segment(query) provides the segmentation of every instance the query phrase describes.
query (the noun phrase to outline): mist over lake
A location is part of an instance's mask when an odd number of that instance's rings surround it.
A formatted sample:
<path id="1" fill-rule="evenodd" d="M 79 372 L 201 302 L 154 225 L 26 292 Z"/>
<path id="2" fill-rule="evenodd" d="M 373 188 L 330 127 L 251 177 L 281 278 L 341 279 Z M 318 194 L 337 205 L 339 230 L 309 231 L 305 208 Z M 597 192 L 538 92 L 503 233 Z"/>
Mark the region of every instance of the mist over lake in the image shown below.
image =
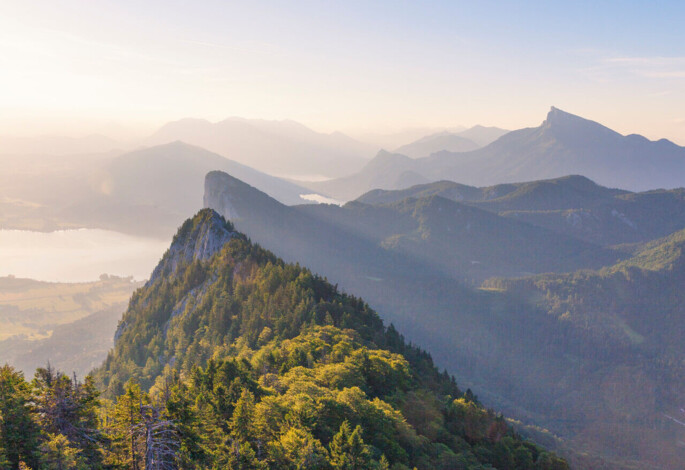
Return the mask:
<path id="1" fill-rule="evenodd" d="M 0 276 L 11 275 L 45 281 L 82 282 L 94 280 L 104 273 L 122 276 L 132 276 L 136 279 L 146 279 L 167 248 L 169 241 L 128 235 L 119 232 L 97 229 L 77 229 L 48 232 L 40 232 L 17 230 L 0 230 Z"/>

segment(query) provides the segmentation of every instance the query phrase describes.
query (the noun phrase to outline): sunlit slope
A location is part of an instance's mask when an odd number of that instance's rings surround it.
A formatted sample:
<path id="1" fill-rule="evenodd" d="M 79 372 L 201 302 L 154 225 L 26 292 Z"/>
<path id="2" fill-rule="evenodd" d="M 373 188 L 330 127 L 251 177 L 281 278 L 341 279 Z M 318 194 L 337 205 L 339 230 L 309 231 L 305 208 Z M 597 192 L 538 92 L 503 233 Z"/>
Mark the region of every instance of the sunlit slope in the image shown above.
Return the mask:
<path id="1" fill-rule="evenodd" d="M 522 441 L 500 415 L 484 410 L 470 391 L 463 393 L 448 373 L 440 373 L 427 353 L 407 344 L 395 328 L 385 328 L 377 314 L 362 299 L 338 292 L 337 288 L 299 265 L 286 264 L 271 253 L 251 243 L 215 212 L 206 209 L 184 223 L 147 285 L 135 293 L 119 327 L 115 347 L 94 377 L 110 396 L 119 396 L 130 378 L 157 393 L 170 386 L 174 405 L 169 412 L 183 422 L 189 449 L 184 448 L 187 468 L 206 468 L 219 465 L 226 454 L 235 455 L 223 442 L 238 443 L 242 458 L 271 468 L 334 467 L 341 453 L 338 432 L 348 424 L 357 432 L 353 463 L 361 468 L 456 468 L 567 469 L 566 463 L 533 443 Z M 243 424 L 239 435 L 236 431 L 238 419 Z"/>

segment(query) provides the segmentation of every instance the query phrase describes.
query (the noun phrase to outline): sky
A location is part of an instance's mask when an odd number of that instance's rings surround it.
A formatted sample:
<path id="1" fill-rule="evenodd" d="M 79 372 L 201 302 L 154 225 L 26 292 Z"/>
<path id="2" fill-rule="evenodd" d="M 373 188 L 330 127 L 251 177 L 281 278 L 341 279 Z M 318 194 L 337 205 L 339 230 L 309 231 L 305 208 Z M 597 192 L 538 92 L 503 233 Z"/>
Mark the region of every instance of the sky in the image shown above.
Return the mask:
<path id="1" fill-rule="evenodd" d="M 685 2 L 579 1 L 570 2 L 500 1 L 298 1 L 60 0 L 0 0 L 0 135 L 62 134 L 76 136 L 99 132 L 115 137 L 148 132 L 169 121 L 189 116 L 217 121 L 232 116 L 269 119 L 293 119 L 322 132 L 390 132 L 405 128 L 492 125 L 510 129 L 540 125 L 551 105 L 602 123 L 622 133 L 639 133 L 653 139 L 665 137 L 685 146 Z"/>

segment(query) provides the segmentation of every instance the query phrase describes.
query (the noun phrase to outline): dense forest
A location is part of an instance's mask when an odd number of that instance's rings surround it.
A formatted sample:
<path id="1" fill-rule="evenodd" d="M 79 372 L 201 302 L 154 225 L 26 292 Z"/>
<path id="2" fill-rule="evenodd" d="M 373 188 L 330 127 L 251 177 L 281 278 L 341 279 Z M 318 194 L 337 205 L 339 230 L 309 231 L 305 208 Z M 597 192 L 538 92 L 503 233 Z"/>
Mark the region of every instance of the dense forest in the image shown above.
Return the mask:
<path id="1" fill-rule="evenodd" d="M 2 466 L 9 468 L 133 468 L 208 468 L 455 469 L 567 469 L 565 461 L 518 436 L 500 415 L 484 408 L 470 390 L 463 392 L 446 372 L 439 372 L 427 353 L 407 343 L 392 325 L 385 327 L 376 313 L 361 299 L 339 292 L 337 288 L 299 265 L 287 264 L 248 240 L 213 211 L 204 210 L 183 225 L 148 284 L 134 294 L 119 327 L 115 347 L 101 368 L 82 382 L 47 367 L 38 370 L 30 382 L 8 365 L 0 370 L 0 426 Z"/>
<path id="2" fill-rule="evenodd" d="M 578 406 L 567 405 L 565 418 L 571 427 L 585 416 L 593 416 L 582 426 L 577 426 L 576 437 L 577 449 L 597 449 L 597 432 L 603 431 L 612 436 L 612 446 L 617 460 L 646 454 L 657 463 L 656 468 L 681 469 L 685 455 L 682 447 L 685 386 L 685 346 L 681 340 L 685 335 L 685 325 L 682 320 L 685 297 L 685 229 L 669 236 L 637 247 L 632 258 L 597 271 L 586 270 L 565 274 L 548 274 L 519 279 L 494 279 L 487 282 L 487 286 L 528 303 L 530 310 L 536 310 L 555 320 L 566 335 L 557 337 L 557 341 L 571 358 L 590 370 L 577 387 L 585 397 L 594 396 L 594 400 L 582 400 Z M 570 401 L 574 398 L 567 392 Z"/>

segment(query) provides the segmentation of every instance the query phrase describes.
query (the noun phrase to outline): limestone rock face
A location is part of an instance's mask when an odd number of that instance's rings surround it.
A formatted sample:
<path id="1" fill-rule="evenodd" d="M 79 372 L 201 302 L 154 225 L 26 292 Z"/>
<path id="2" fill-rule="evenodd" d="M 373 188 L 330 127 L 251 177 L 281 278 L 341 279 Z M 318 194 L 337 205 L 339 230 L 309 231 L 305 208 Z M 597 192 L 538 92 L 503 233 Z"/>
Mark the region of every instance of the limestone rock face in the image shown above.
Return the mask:
<path id="1" fill-rule="evenodd" d="M 148 280 L 144 287 L 152 286 L 159 277 L 171 277 L 176 274 L 180 266 L 196 261 L 206 261 L 221 249 L 223 245 L 236 235 L 231 224 L 215 211 L 210 209 L 202 209 L 196 216 L 186 221 L 175 236 L 170 247 L 166 252 Z M 116 343 L 129 326 L 126 321 L 120 321 L 114 336 L 114 342 Z M 180 305 L 175 308 L 177 314 L 183 309 L 185 305 Z"/>
<path id="2" fill-rule="evenodd" d="M 147 285 L 151 285 L 161 276 L 171 276 L 176 272 L 180 264 L 189 263 L 193 261 L 204 261 L 220 250 L 222 246 L 232 238 L 235 234 L 231 225 L 220 215 L 212 209 L 202 209 L 197 216 L 185 222 L 175 237 L 171 245 L 153 272 Z"/>

